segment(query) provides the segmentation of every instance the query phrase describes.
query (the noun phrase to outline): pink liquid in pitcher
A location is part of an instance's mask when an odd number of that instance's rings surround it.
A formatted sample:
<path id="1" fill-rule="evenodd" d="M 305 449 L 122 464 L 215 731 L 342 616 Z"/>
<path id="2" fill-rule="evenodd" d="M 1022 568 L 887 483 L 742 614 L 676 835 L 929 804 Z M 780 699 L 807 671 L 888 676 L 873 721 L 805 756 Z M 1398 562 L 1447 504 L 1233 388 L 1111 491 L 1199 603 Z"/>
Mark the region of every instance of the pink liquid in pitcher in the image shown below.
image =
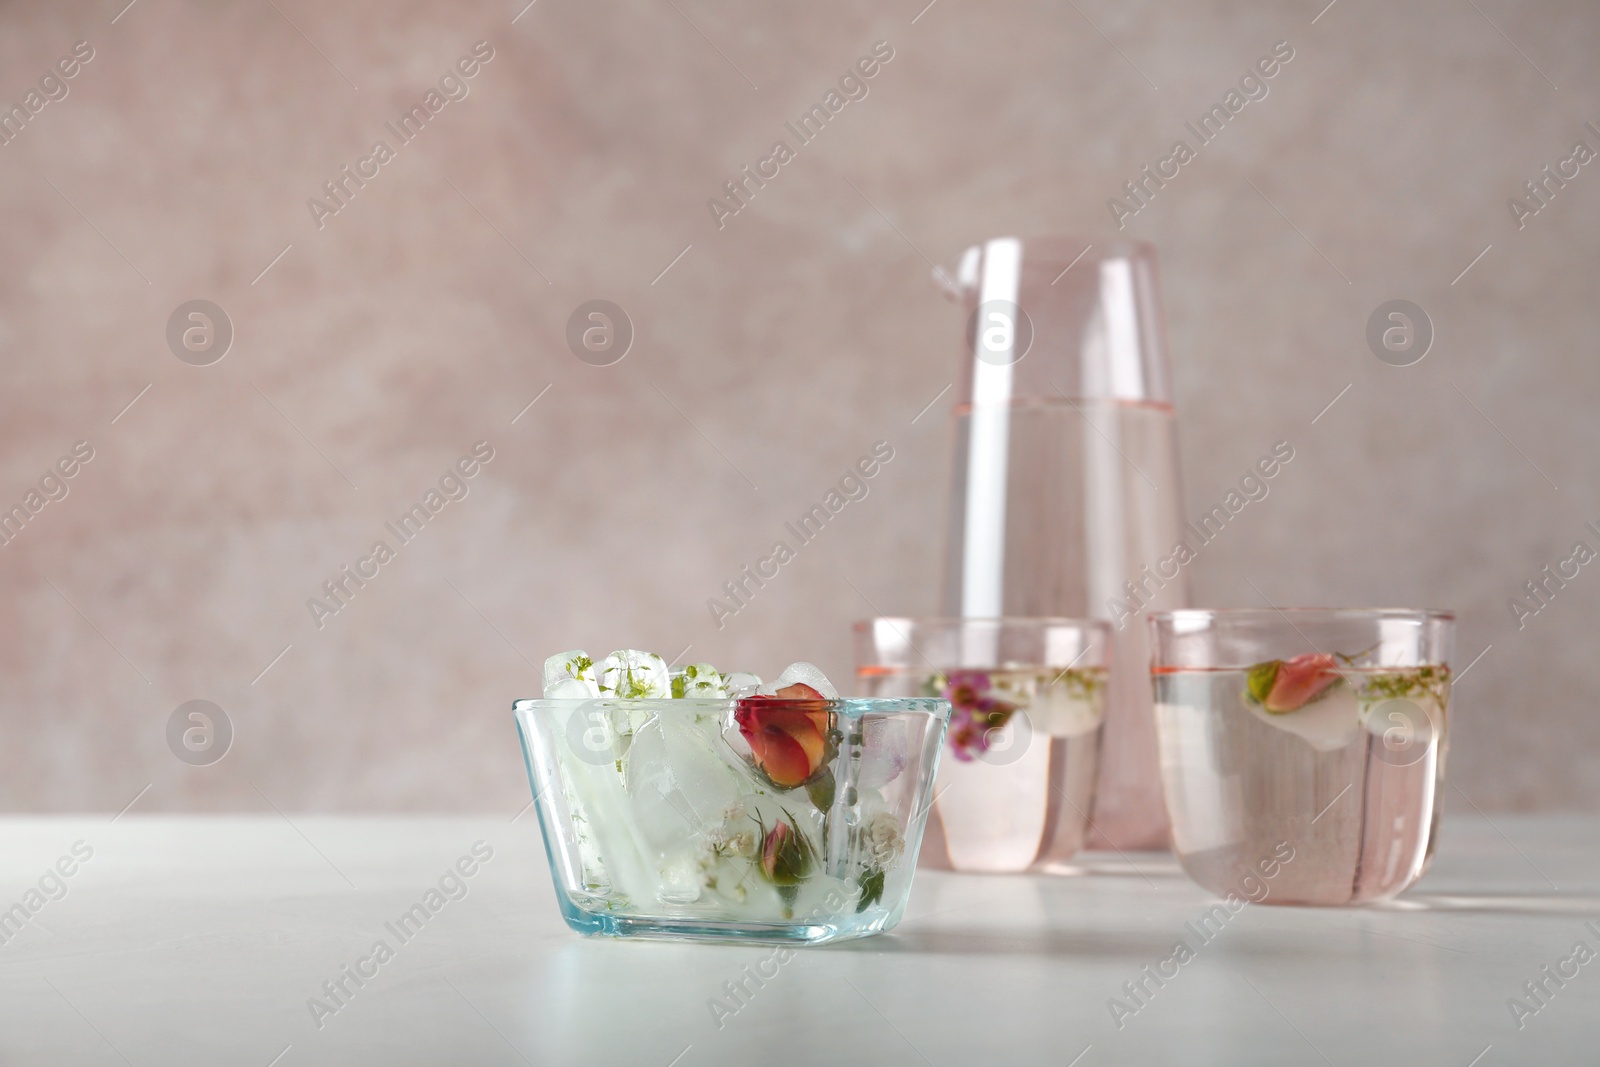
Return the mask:
<path id="1" fill-rule="evenodd" d="M 1099 777 L 1086 843 L 1088 848 L 1147 849 L 1167 846 L 1167 820 L 1162 800 L 1151 695 L 1146 611 L 1186 606 L 1189 576 L 1181 566 L 1168 578 L 1157 573 L 1179 540 L 1195 538 L 1183 529 L 1174 415 L 1170 406 L 1156 403 L 1064 398 L 1057 401 L 1018 401 L 1007 411 L 1010 447 L 1000 614 L 1007 616 L 1063 616 L 1101 618 L 1113 622 L 1112 654 Z M 969 448 L 973 412 L 957 411 L 957 449 Z M 1043 781 L 1025 803 L 1042 811 L 1052 802 Z M 952 530 L 954 564 L 959 569 L 965 528 Z M 948 839 L 956 829 L 941 816 L 950 849 L 961 847 Z M 946 585 L 960 591 L 961 574 L 949 576 Z M 967 488 L 957 481 L 958 500 Z"/>

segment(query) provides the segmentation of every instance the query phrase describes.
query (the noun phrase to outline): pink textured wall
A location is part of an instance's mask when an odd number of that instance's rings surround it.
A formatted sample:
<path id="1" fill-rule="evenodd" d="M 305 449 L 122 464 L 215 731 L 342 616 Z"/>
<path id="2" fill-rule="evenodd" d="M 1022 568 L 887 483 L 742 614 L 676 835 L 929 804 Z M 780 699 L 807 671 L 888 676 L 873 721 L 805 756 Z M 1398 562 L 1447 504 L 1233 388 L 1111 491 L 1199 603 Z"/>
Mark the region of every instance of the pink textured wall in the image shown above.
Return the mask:
<path id="1" fill-rule="evenodd" d="M 719 5 L 706 0 L 431 4 L 116 1 L 0 7 L 0 101 L 21 104 L 80 40 L 94 50 L 0 149 L 6 256 L 0 260 L 0 505 L 16 505 L 79 440 L 94 453 L 0 552 L 0 806 L 5 810 L 249 809 L 519 809 L 527 796 L 508 711 L 550 651 L 637 646 L 767 673 L 803 657 L 844 675 L 851 618 L 935 607 L 949 438 L 942 390 L 951 382 L 961 324 L 927 279 L 972 241 L 1004 233 L 1117 234 L 1110 200 L 1281 40 L 1295 57 L 1124 226 L 1163 250 L 1190 511 L 1204 510 L 1275 440 L 1294 443 L 1296 463 L 1194 566 L 1197 604 L 1284 603 L 1409 604 L 1461 609 L 1460 666 L 1491 645 L 1460 685 L 1451 775 L 1482 809 L 1600 806 L 1600 732 L 1587 673 L 1600 578 L 1585 567 L 1520 627 L 1507 601 L 1594 532 L 1596 246 L 1600 179 L 1585 165 L 1519 226 L 1506 200 L 1598 135 L 1600 14 L 1580 2 L 1337 4 L 1051 2 Z M 882 439 L 895 458 L 746 608 L 717 628 L 705 603 Z M 1363 336 L 1372 310 L 1394 297 L 1420 303 L 1437 331 L 1427 359 L 1402 369 L 1378 361 Z M 623 307 L 635 333 L 625 359 L 604 368 L 578 360 L 565 340 L 573 310 L 599 298 Z M 225 709 L 235 737 L 220 763 L 191 767 L 168 748 L 173 709 L 200 698 Z M 167 342 L 168 317 L 193 298 L 221 306 L 235 334 L 224 358 L 203 367 L 179 360 Z M 879 69 L 809 144 L 786 132 L 878 43 Z M 385 538 L 395 553 L 336 614 L 316 620 L 306 601 Z M 771 160 L 781 139 L 793 154 L 738 213 L 706 206 L 742 168 Z M 433 488 L 441 506 L 409 544 L 384 529 Z M 385 127 L 430 101 L 438 109 L 408 143 Z M 369 175 L 338 204 L 322 192 L 345 165 Z M 479 441 L 493 458 L 439 485 Z"/>

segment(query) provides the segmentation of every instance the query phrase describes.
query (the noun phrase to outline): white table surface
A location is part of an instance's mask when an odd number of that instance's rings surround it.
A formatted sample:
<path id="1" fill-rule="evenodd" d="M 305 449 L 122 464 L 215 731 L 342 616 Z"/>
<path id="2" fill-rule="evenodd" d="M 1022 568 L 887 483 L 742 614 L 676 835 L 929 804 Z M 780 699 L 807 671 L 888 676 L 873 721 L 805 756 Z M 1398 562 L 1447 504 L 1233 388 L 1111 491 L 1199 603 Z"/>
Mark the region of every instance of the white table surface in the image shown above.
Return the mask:
<path id="1" fill-rule="evenodd" d="M 890 935 L 799 952 L 718 1027 L 707 1002 L 772 951 L 763 947 L 589 940 L 570 933 L 560 921 L 533 818 L 141 817 L 0 820 L 0 910 L 19 900 L 79 840 L 94 853 L 0 950 L 0 1063 L 21 1065 L 588 1064 L 620 1065 L 959 1064 L 1403 1064 L 1407 1065 L 1600 1064 L 1600 957 L 1585 965 L 1518 1029 L 1506 1002 L 1583 940 L 1600 953 L 1600 848 L 1600 818 L 1462 817 L 1447 822 L 1434 870 L 1395 905 L 1360 910 L 1248 906 L 1118 1030 L 1107 1004 L 1214 902 L 1161 854 L 1091 856 L 1081 877 L 992 877 L 920 871 L 906 920 Z M 403 946 L 385 929 L 480 839 L 494 856 Z M 398 948 L 320 1029 L 306 1002 L 382 937 Z"/>

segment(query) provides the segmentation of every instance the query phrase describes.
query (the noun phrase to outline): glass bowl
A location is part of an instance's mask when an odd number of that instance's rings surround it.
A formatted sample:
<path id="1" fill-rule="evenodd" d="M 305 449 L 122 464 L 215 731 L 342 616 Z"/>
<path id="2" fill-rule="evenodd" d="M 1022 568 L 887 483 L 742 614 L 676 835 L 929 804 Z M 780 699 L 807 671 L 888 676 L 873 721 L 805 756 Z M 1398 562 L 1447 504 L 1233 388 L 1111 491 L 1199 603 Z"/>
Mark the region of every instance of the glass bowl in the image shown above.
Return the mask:
<path id="1" fill-rule="evenodd" d="M 932 699 L 790 700 L 769 697 L 750 699 L 617 699 L 517 700 L 513 706 L 558 899 L 566 923 L 584 935 L 817 943 L 874 934 L 893 927 L 903 914 L 926 821 L 929 796 L 950 711 L 947 701 Z"/>

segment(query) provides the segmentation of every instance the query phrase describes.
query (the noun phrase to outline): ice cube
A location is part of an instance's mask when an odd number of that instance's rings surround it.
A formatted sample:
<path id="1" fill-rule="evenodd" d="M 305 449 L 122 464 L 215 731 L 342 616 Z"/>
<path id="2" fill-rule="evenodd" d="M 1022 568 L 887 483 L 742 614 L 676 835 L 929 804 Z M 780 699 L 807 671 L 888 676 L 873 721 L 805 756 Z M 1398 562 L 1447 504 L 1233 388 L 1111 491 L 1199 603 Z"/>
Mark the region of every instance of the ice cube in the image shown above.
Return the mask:
<path id="1" fill-rule="evenodd" d="M 1097 701 L 1074 694 L 1067 685 L 1051 685 L 1042 689 L 1027 710 L 1034 732 L 1057 737 L 1075 737 L 1089 732 L 1099 727 L 1103 721 L 1103 709 Z"/>
<path id="2" fill-rule="evenodd" d="M 674 697 L 710 699 L 727 697 L 728 693 L 726 681 L 712 665 L 705 663 L 687 665 L 681 672 L 674 673 L 672 680 L 672 692 Z"/>
<path id="3" fill-rule="evenodd" d="M 598 695 L 593 682 L 567 676 L 552 683 L 547 681 L 544 691 L 544 700 L 591 699 Z"/>
<path id="4" fill-rule="evenodd" d="M 627 789 L 634 818 L 644 845 L 663 861 L 678 862 L 685 850 L 695 852 L 702 836 L 721 823 L 723 813 L 747 787 L 721 740 L 719 715 L 694 713 L 679 706 L 667 705 L 634 732 L 627 760 Z"/>
<path id="5" fill-rule="evenodd" d="M 826 699 L 838 699 L 839 695 L 836 689 L 821 670 L 812 664 L 805 662 L 796 662 L 789 665 L 773 682 L 761 687 L 760 692 L 766 695 L 773 695 L 778 690 L 795 683 L 802 683 L 814 689 Z"/>
<path id="6" fill-rule="evenodd" d="M 1248 711 L 1259 720 L 1301 737 L 1316 750 L 1324 752 L 1343 748 L 1354 740 L 1362 725 L 1356 694 L 1347 683 L 1335 685 L 1326 695 L 1293 711 L 1275 714 L 1266 711 L 1246 694 L 1240 699 Z"/>
<path id="7" fill-rule="evenodd" d="M 1374 736 L 1381 739 L 1391 755 L 1397 751 L 1406 751 L 1408 746 L 1429 743 L 1440 735 L 1443 718 L 1434 699 L 1426 696 L 1416 700 L 1409 697 L 1362 699 L 1358 698 L 1358 713 L 1363 727 Z"/>
<path id="8" fill-rule="evenodd" d="M 746 672 L 734 672 L 724 677 L 724 682 L 727 696 L 736 698 L 749 696 L 761 691 L 763 683 L 757 675 Z"/>
<path id="9" fill-rule="evenodd" d="M 573 831 L 578 843 L 587 882 L 591 872 L 597 875 L 596 885 L 610 885 L 609 892 L 622 899 L 647 900 L 654 896 L 658 872 L 654 858 L 642 855 L 638 832 L 632 824 L 632 811 L 617 760 L 595 761 L 580 755 L 563 757 L 561 764 L 561 786 L 566 795 L 564 807 L 571 812 Z M 570 723 L 557 727 L 569 739 L 582 729 Z M 571 716 L 582 716 L 588 710 L 577 704 L 570 709 Z"/>
<path id="10" fill-rule="evenodd" d="M 544 662 L 542 683 L 546 698 L 556 699 L 551 692 L 551 687 L 564 680 L 575 680 L 586 683 L 588 689 L 585 694 L 568 694 L 580 697 L 585 696 L 599 696 L 593 660 L 581 649 L 551 656 Z"/>
<path id="11" fill-rule="evenodd" d="M 704 889 L 704 868 L 700 856 L 681 850 L 662 862 L 660 870 L 660 882 L 656 892 L 657 900 L 663 903 L 678 905 L 694 904 L 702 897 Z"/>
<path id="12" fill-rule="evenodd" d="M 665 661 L 657 654 L 636 650 L 627 649 L 612 652 L 599 667 L 599 689 L 601 694 L 622 698 L 669 698 L 672 693 L 671 678 Z"/>
<path id="13" fill-rule="evenodd" d="M 861 717 L 862 753 L 856 783 L 863 789 L 877 789 L 896 778 L 913 759 L 911 725 L 904 717 L 871 714 Z"/>

